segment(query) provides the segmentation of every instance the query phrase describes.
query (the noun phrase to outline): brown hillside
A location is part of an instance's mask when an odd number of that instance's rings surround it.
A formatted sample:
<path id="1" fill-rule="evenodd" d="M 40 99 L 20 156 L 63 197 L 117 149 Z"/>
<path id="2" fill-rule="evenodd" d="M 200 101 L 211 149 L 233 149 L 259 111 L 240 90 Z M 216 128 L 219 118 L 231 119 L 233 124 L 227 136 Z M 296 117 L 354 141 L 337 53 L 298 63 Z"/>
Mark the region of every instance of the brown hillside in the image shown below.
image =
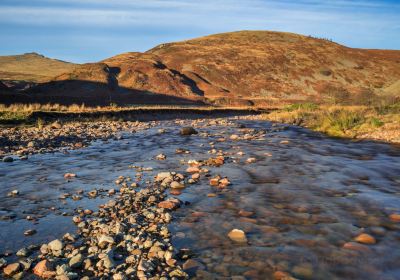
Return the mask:
<path id="1" fill-rule="evenodd" d="M 400 96 L 399 86 L 400 76 L 400 51 L 368 50 L 348 48 L 326 40 L 312 38 L 300 35 L 289 33 L 261 31 L 243 31 L 209 36 L 182 42 L 161 45 L 148 51 L 148 53 L 158 55 L 167 66 L 177 70 L 193 79 L 208 98 L 221 98 L 230 99 L 245 98 L 255 102 L 259 100 L 263 101 L 306 100 L 323 101 L 331 95 L 337 94 L 360 96 L 358 95 L 385 94 L 385 89 L 392 89 L 391 93 Z"/>
<path id="2" fill-rule="evenodd" d="M 45 99 L 52 96 L 67 96 L 76 100 L 90 96 L 94 101 L 97 96 L 102 103 L 108 100 L 131 103 L 143 102 L 158 103 L 162 95 L 164 101 L 182 102 L 187 103 L 200 101 L 225 105 L 248 104 L 264 105 L 282 103 L 311 101 L 323 103 L 327 101 L 352 103 L 367 102 L 375 102 L 384 96 L 400 97 L 400 51 L 353 49 L 325 40 L 289 33 L 262 31 L 242 31 L 208 36 L 182 42 L 163 44 L 143 53 L 124 53 L 96 63 L 77 66 L 70 72 L 58 75 L 49 83 L 45 83 L 27 91 L 32 98 Z"/>
<path id="3" fill-rule="evenodd" d="M 75 64 L 49 58 L 36 53 L 28 53 L 26 54 L 20 55 L 0 56 L 0 80 L 14 80 L 18 81 L 41 82 L 47 81 L 54 77 L 63 73 L 72 71 L 76 65 Z"/>

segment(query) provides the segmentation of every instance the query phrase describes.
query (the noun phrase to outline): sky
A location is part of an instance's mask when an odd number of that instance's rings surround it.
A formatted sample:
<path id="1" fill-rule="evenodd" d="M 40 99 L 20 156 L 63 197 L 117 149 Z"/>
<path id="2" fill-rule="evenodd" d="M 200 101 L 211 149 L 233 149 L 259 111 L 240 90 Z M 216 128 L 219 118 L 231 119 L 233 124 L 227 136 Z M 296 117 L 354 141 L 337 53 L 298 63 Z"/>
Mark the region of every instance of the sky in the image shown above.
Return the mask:
<path id="1" fill-rule="evenodd" d="M 0 0 L 0 55 L 6 55 L 36 52 L 54 58 L 80 63 L 97 61 L 121 53 L 131 51 L 145 51 L 161 43 L 177 41 L 223 32 L 243 30 L 265 30 L 284 31 L 332 39 L 336 42 L 351 47 L 363 48 L 400 49 L 400 0 L 386 0 L 382 1 L 372 0 L 302 0 L 298 1 L 276 0 L 164 0 Z"/>

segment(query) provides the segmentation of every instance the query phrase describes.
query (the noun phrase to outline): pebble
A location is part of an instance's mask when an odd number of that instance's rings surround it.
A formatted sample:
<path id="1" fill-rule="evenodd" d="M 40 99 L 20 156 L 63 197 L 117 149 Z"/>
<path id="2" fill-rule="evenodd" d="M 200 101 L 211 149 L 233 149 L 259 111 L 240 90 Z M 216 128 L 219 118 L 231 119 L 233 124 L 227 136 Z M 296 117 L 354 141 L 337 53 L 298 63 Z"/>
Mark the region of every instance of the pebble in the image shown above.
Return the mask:
<path id="1" fill-rule="evenodd" d="M 233 229 L 228 233 L 228 237 L 233 241 L 240 243 L 245 243 L 247 242 L 247 238 L 245 232 L 239 229 Z"/>
<path id="2" fill-rule="evenodd" d="M 26 236 L 30 236 L 35 234 L 38 232 L 34 229 L 29 229 L 25 231 L 24 234 Z"/>
<path id="3" fill-rule="evenodd" d="M 359 235 L 354 239 L 354 240 L 360 243 L 365 244 L 374 244 L 376 243 L 376 239 L 372 236 L 368 234 L 364 233 Z"/>
<path id="4" fill-rule="evenodd" d="M 4 157 L 2 161 L 6 163 L 10 163 L 14 161 L 15 160 L 11 157 L 8 156 Z"/>
<path id="5" fill-rule="evenodd" d="M 196 130 L 192 127 L 184 127 L 180 130 L 180 134 L 183 135 L 189 135 L 198 134 L 198 131 Z"/>
<path id="6" fill-rule="evenodd" d="M 19 263 L 13 263 L 8 265 L 3 269 L 3 273 L 7 276 L 12 276 L 16 274 L 20 271 L 21 267 L 21 264 Z"/>
<path id="7" fill-rule="evenodd" d="M 390 220 L 397 223 L 400 223 L 400 214 L 398 213 L 394 213 L 390 215 L 389 216 Z"/>

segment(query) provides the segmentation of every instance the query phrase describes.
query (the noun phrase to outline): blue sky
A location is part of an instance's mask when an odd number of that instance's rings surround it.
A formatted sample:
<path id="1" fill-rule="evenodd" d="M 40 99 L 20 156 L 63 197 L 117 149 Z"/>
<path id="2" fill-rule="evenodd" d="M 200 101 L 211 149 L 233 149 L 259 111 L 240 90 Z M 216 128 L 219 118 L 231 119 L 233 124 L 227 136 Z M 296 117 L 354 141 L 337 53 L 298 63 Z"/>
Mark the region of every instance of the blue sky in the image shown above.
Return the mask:
<path id="1" fill-rule="evenodd" d="M 180 0 L 0 0 L 0 55 L 16 54 L 34 51 L 52 57 L 74 62 L 84 62 L 97 61 L 119 53 L 130 51 L 144 51 L 161 43 L 188 39 L 215 33 L 240 30 L 265 30 L 286 31 L 332 39 L 337 42 L 352 47 L 394 49 L 400 49 L 400 0 L 379 1 L 375 0 L 302 0 L 298 1 L 254 0 L 239 1 L 235 0 L 204 0 L 198 1 Z"/>

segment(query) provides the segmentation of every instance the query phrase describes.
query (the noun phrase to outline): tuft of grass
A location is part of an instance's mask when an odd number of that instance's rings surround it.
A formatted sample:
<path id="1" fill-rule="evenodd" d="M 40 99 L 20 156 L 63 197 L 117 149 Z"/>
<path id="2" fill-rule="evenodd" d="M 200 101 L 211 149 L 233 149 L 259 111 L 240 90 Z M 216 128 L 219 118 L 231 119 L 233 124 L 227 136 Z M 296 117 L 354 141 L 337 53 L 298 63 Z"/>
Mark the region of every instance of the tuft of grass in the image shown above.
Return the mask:
<path id="1" fill-rule="evenodd" d="M 285 107 L 284 110 L 290 112 L 298 110 L 307 111 L 314 111 L 320 108 L 319 107 L 317 104 L 313 103 L 295 103 L 297 104 L 292 104 Z"/>
<path id="2" fill-rule="evenodd" d="M 346 135 L 349 130 L 354 130 L 358 126 L 364 123 L 365 120 L 362 114 L 358 111 L 344 110 L 337 109 L 337 110 L 330 111 L 323 113 L 319 119 L 319 123 L 316 129 L 326 132 L 331 135 L 337 136 L 341 136 Z"/>
<path id="3" fill-rule="evenodd" d="M 377 128 L 378 128 L 384 125 L 384 122 L 380 120 L 381 119 L 375 117 L 371 117 L 370 121 L 369 119 L 369 124 L 374 127 Z"/>

